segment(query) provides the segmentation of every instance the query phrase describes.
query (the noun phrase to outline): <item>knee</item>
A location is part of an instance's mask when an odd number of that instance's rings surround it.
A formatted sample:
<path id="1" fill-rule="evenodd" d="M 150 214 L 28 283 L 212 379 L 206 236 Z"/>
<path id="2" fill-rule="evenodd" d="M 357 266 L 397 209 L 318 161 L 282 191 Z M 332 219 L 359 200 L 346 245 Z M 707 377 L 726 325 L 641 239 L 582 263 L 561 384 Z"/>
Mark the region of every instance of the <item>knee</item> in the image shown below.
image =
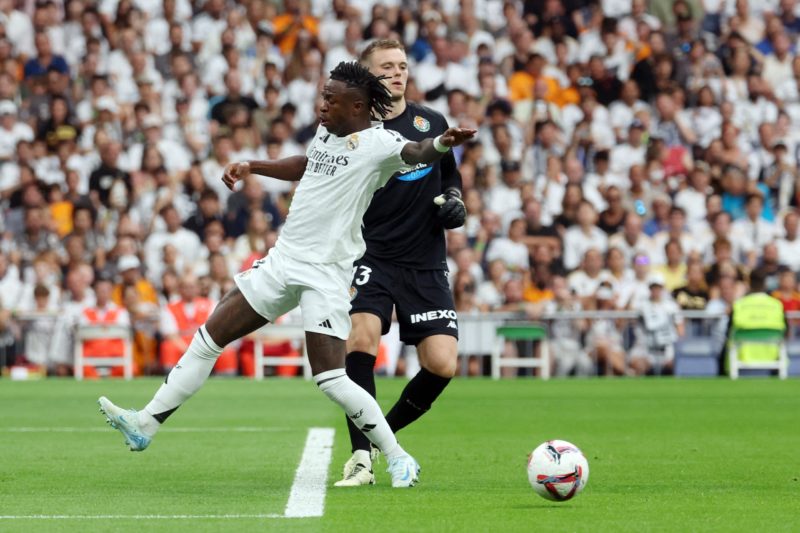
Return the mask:
<path id="1" fill-rule="evenodd" d="M 356 351 L 368 353 L 373 355 L 377 355 L 380 342 L 380 331 L 373 331 L 369 326 L 354 323 L 351 332 L 347 341 L 347 353 Z"/>
<path id="2" fill-rule="evenodd" d="M 450 378 L 454 377 L 457 369 L 457 351 L 452 351 L 448 350 L 440 353 L 421 358 L 420 363 L 423 368 L 436 375 L 445 378 Z"/>

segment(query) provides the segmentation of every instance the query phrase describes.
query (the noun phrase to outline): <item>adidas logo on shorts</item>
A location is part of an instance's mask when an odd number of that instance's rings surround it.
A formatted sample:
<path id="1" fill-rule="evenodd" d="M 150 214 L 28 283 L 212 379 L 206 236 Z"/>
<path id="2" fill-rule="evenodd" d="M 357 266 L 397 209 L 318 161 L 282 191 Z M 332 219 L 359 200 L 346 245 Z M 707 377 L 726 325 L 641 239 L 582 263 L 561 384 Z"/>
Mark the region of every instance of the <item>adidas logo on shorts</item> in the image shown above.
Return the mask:
<path id="1" fill-rule="evenodd" d="M 317 325 L 320 327 L 329 328 L 327 329 L 332 329 L 332 326 L 329 320 L 330 319 L 327 319 Z"/>

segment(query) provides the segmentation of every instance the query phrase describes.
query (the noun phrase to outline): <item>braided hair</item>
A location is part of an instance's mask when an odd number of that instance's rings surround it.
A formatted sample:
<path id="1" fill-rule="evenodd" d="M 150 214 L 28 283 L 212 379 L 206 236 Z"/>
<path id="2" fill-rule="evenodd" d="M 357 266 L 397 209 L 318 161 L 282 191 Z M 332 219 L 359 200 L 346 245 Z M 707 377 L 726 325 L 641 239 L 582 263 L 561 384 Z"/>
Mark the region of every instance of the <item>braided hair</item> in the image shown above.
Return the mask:
<path id="1" fill-rule="evenodd" d="M 371 114 L 375 118 L 384 118 L 389 112 L 392 105 L 391 94 L 388 88 L 381 82 L 386 76 L 376 76 L 358 62 L 342 61 L 330 73 L 330 79 L 344 82 L 348 87 L 359 89 L 365 93 Z"/>

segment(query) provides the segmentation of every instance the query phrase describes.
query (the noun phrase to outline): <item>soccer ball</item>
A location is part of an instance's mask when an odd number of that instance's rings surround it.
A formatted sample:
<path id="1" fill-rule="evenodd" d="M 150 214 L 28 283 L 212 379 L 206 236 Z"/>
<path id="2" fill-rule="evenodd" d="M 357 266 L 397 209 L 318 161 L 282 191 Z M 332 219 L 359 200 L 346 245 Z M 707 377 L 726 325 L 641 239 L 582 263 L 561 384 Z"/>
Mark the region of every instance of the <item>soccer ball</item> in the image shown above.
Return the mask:
<path id="1" fill-rule="evenodd" d="M 588 462 L 578 447 L 566 441 L 560 440 L 549 440 L 540 445 L 529 455 L 527 469 L 529 481 L 537 494 L 549 500 L 560 501 L 565 501 L 574 497 L 582 491 L 588 481 L 589 475 Z"/>

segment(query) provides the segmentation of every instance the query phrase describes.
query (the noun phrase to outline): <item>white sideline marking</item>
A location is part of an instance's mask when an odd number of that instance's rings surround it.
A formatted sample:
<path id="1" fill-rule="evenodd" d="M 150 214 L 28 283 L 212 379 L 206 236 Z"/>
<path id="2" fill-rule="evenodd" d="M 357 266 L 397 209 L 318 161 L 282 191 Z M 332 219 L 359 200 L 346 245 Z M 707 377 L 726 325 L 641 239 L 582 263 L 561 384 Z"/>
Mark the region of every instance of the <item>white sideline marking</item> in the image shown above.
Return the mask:
<path id="1" fill-rule="evenodd" d="M 0 515 L 0 520 L 174 520 L 199 519 L 265 519 L 322 517 L 324 510 L 328 471 L 332 457 L 332 449 L 335 432 L 334 428 L 310 428 L 300 463 L 297 469 L 287 504 L 283 515 L 277 514 L 218 514 L 196 515 L 189 514 L 161 515 Z M 238 427 L 228 428 L 165 428 L 161 431 L 186 432 L 232 431 L 248 432 L 271 431 L 288 431 L 292 428 L 271 427 Z M 0 428 L 0 432 L 64 432 L 109 431 L 106 428 L 54 427 L 49 428 L 25 427 Z"/>
<path id="2" fill-rule="evenodd" d="M 252 433 L 260 432 L 283 432 L 295 430 L 297 428 L 281 427 L 253 427 L 244 426 L 240 427 L 165 427 L 160 432 L 189 433 L 232 432 Z M 0 427 L 0 433 L 46 433 L 50 432 L 59 433 L 107 432 L 109 431 L 109 427 L 8 427 L 4 428 Z"/>
<path id="3" fill-rule="evenodd" d="M 327 484 L 328 471 L 332 457 L 332 450 L 335 431 L 333 428 L 310 428 L 308 434 L 300 464 L 297 469 L 288 501 L 283 515 L 288 518 L 301 517 L 322 517 L 324 510 L 324 506 Z"/>

